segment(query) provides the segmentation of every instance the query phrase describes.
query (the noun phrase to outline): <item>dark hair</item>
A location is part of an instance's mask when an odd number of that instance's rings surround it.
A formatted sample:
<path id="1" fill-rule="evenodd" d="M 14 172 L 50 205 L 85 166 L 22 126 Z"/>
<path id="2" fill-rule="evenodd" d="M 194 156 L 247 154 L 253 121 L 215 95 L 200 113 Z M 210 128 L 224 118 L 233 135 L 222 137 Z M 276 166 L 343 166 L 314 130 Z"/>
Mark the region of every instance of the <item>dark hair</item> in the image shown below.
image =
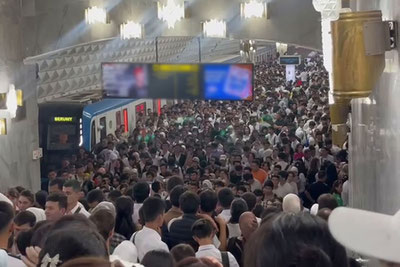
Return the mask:
<path id="1" fill-rule="evenodd" d="M 16 239 L 16 244 L 18 249 L 23 256 L 26 256 L 26 248 L 30 246 L 31 246 L 31 241 L 33 234 L 33 232 L 31 228 L 30 230 L 26 231 L 21 231 L 18 235 Z"/>
<path id="2" fill-rule="evenodd" d="M 178 244 L 172 248 L 170 252 L 174 259 L 176 263 L 178 263 L 184 259 L 190 257 L 195 257 L 195 252 L 191 245 L 185 244 Z"/>
<path id="3" fill-rule="evenodd" d="M 199 238 L 199 239 L 206 238 L 211 236 L 213 232 L 213 227 L 211 223 L 208 220 L 204 219 L 200 219 L 193 223 L 191 230 L 193 235 L 193 236 Z"/>
<path id="4" fill-rule="evenodd" d="M 184 183 L 183 179 L 178 176 L 173 176 L 169 178 L 166 185 L 167 192 L 169 192 L 170 193 L 175 186 L 180 185 L 184 185 Z"/>
<path id="5" fill-rule="evenodd" d="M 68 226 L 50 232 L 39 255 L 39 263 L 43 261 L 44 256 L 48 254 L 52 258 L 59 254 L 59 265 L 69 260 L 81 257 L 90 256 L 108 259 L 108 251 L 103 237 L 94 229 L 87 227 L 77 227 L 73 225 L 72 226 Z"/>
<path id="6" fill-rule="evenodd" d="M 179 207 L 179 200 L 180 196 L 187 190 L 181 185 L 178 185 L 174 187 L 170 193 L 170 200 L 172 205 L 176 207 Z"/>
<path id="7" fill-rule="evenodd" d="M 30 228 L 34 226 L 36 222 L 36 218 L 34 214 L 32 212 L 28 211 L 20 211 L 14 218 L 14 223 L 19 226 L 26 224 L 29 224 Z"/>
<path id="8" fill-rule="evenodd" d="M 62 264 L 62 267 L 103 267 L 122 266 L 120 265 L 114 265 L 108 260 L 103 258 L 93 257 L 80 257 L 67 261 L 68 262 Z"/>
<path id="9" fill-rule="evenodd" d="M 115 203 L 116 212 L 115 225 L 115 232 L 124 236 L 125 238 L 129 239 L 136 230 L 136 228 L 133 222 L 132 216 L 133 212 L 134 204 L 131 198 L 123 196 L 117 199 Z"/>
<path id="10" fill-rule="evenodd" d="M 66 187 L 70 187 L 72 188 L 74 192 L 80 192 L 81 190 L 80 182 L 77 180 L 69 180 L 65 182 L 63 186 Z"/>
<path id="11" fill-rule="evenodd" d="M 286 171 L 280 171 L 278 174 L 280 178 L 282 178 L 286 180 L 288 177 L 288 172 Z"/>
<path id="12" fill-rule="evenodd" d="M 198 211 L 200 203 L 200 199 L 198 195 L 192 192 L 188 191 L 187 191 L 181 195 L 179 199 L 180 208 L 184 214 L 194 214 Z"/>
<path id="13" fill-rule="evenodd" d="M 189 257 L 184 259 L 175 266 L 178 267 L 218 267 L 221 266 L 213 262 L 209 259 L 207 258 L 203 258 Z"/>
<path id="14" fill-rule="evenodd" d="M 322 170 L 320 170 L 317 175 L 318 179 L 322 179 L 326 178 L 326 172 Z"/>
<path id="15" fill-rule="evenodd" d="M 141 262 L 142 265 L 146 267 L 174 267 L 175 264 L 174 259 L 170 253 L 165 251 L 159 250 L 154 250 L 147 252 L 144 256 Z"/>
<path id="16" fill-rule="evenodd" d="M 247 173 L 243 174 L 243 180 L 246 181 L 253 180 L 254 178 L 252 174 L 250 173 Z"/>
<path id="17" fill-rule="evenodd" d="M 139 182 L 135 184 L 133 188 L 133 196 L 134 200 L 138 203 L 143 203 L 146 198 L 148 198 L 148 197 L 150 193 L 150 188 L 147 182 Z"/>
<path id="18" fill-rule="evenodd" d="M 122 195 L 121 191 L 117 190 L 112 190 L 108 195 L 108 197 L 107 195 L 109 201 L 114 203 L 118 198 L 122 196 Z"/>
<path id="19" fill-rule="evenodd" d="M 63 187 L 65 182 L 64 179 L 60 178 L 55 178 L 57 179 L 54 179 L 49 182 L 49 186 L 52 186 L 57 185 L 58 189 L 62 191 Z"/>
<path id="20" fill-rule="evenodd" d="M 9 203 L 2 201 L 0 201 L 0 233 L 2 233 L 7 230 L 7 228 L 13 219 L 14 217 L 14 212 L 13 208 Z"/>
<path id="21" fill-rule="evenodd" d="M 215 191 L 213 191 L 208 189 L 199 194 L 200 200 L 200 207 L 202 211 L 207 213 L 212 212 L 215 210 L 218 202 L 218 197 Z"/>
<path id="22" fill-rule="evenodd" d="M 248 207 L 245 201 L 241 198 L 238 198 L 234 200 L 231 205 L 231 211 L 230 209 L 231 215 L 231 217 L 229 222 L 234 224 L 239 223 L 239 219 L 242 214 L 247 211 L 248 211 Z"/>
<path id="23" fill-rule="evenodd" d="M 47 197 L 47 201 L 56 202 L 58 203 L 60 209 L 64 208 L 67 209 L 67 196 L 63 195 L 65 194 L 58 193 L 54 193 L 52 194 L 51 194 Z"/>
<path id="24" fill-rule="evenodd" d="M 225 209 L 229 209 L 231 204 L 234 199 L 234 195 L 231 189 L 227 188 L 222 188 L 218 193 L 218 200 L 221 206 Z"/>
<path id="25" fill-rule="evenodd" d="M 161 187 L 161 183 L 159 181 L 155 181 L 151 184 L 151 188 L 153 192 L 158 193 L 160 191 Z"/>
<path id="26" fill-rule="evenodd" d="M 264 187 L 269 187 L 274 188 L 274 185 L 272 181 L 270 180 L 266 180 L 263 187 L 266 188 Z"/>
<path id="27" fill-rule="evenodd" d="M 94 189 L 88 193 L 86 198 L 88 203 L 92 203 L 96 202 L 100 203 L 100 202 L 104 201 L 104 195 L 102 191 L 103 190 L 98 189 Z"/>
<path id="28" fill-rule="evenodd" d="M 251 211 L 253 210 L 257 202 L 257 198 L 255 194 L 251 192 L 246 192 L 240 197 L 243 199 L 244 199 L 248 207 L 248 210 Z"/>
<path id="29" fill-rule="evenodd" d="M 35 226 L 31 229 L 28 231 L 32 231 L 32 236 L 30 242 L 30 246 L 37 246 L 42 248 L 49 232 L 50 232 L 51 226 L 53 226 L 53 223 L 49 221 L 38 221 Z"/>
<path id="30" fill-rule="evenodd" d="M 111 233 L 114 228 L 115 224 L 115 219 L 111 211 L 104 209 L 100 209 L 93 213 L 89 218 L 97 227 L 98 232 L 99 232 L 104 239 L 106 242 L 110 236 Z"/>
<path id="31" fill-rule="evenodd" d="M 319 206 L 318 208 L 320 209 L 327 208 L 331 210 L 333 210 L 338 207 L 338 204 L 336 198 L 331 194 L 326 193 L 319 196 L 317 201 Z"/>
<path id="32" fill-rule="evenodd" d="M 44 209 L 45 207 L 45 205 L 48 194 L 46 191 L 42 190 L 38 191 L 35 195 L 35 198 L 36 202 L 40 207 L 40 208 Z"/>
<path id="33" fill-rule="evenodd" d="M 36 202 L 35 201 L 33 193 L 29 190 L 25 190 L 20 193 L 20 197 L 22 196 L 26 198 L 32 203 Z"/>
<path id="34" fill-rule="evenodd" d="M 164 201 L 159 198 L 155 197 L 148 197 L 143 203 L 142 209 L 145 222 L 152 222 L 156 220 L 158 216 L 164 214 L 166 206 Z"/>
<path id="35" fill-rule="evenodd" d="M 325 221 L 315 216 L 305 213 L 293 214 L 281 213 L 267 222 L 263 223 L 246 244 L 246 252 L 243 265 L 248 266 L 257 267 L 268 266 L 272 267 L 301 266 L 317 267 L 334 266 L 347 267 L 347 258 L 345 249 L 335 240 L 331 234 Z"/>

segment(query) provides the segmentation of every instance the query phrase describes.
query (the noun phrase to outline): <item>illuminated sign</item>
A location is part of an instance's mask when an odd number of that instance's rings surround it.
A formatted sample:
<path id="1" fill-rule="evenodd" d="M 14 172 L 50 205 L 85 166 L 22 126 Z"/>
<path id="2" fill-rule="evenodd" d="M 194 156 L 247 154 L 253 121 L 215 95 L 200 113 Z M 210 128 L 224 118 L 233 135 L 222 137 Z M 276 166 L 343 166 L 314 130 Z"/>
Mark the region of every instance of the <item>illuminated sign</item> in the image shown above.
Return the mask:
<path id="1" fill-rule="evenodd" d="M 279 59 L 279 63 L 282 65 L 297 65 L 301 64 L 301 57 L 299 56 L 281 56 Z"/>
<path id="2" fill-rule="evenodd" d="M 56 122 L 73 122 L 75 121 L 75 117 L 53 117 L 53 121 Z"/>
<path id="3" fill-rule="evenodd" d="M 139 99 L 143 98 L 160 99 L 193 99 L 216 100 L 252 100 L 253 96 L 253 85 L 254 79 L 253 68 L 253 64 L 156 64 L 134 63 L 102 63 L 102 74 L 103 96 L 107 98 L 130 98 Z"/>

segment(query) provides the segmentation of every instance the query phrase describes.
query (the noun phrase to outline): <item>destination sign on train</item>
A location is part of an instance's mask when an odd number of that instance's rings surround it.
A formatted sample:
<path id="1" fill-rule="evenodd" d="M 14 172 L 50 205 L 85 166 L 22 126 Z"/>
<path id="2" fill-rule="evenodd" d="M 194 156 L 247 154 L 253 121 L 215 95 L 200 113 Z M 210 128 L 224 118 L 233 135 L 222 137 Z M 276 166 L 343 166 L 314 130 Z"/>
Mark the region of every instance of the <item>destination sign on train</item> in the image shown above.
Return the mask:
<path id="1" fill-rule="evenodd" d="M 216 100 L 253 100 L 253 83 L 254 77 L 253 68 L 253 64 L 157 64 L 135 63 L 102 63 L 102 70 L 103 93 L 105 98 L 126 98 L 175 99 L 193 99 Z"/>

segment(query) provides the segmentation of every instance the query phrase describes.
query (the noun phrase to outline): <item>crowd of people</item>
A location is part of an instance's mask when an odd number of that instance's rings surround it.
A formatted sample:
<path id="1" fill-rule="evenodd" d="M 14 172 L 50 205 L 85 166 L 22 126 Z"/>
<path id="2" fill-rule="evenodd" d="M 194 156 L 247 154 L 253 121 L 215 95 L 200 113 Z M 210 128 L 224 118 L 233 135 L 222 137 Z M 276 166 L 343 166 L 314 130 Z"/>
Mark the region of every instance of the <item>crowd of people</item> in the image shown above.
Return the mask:
<path id="1" fill-rule="evenodd" d="M 328 102 L 328 74 L 324 71 L 321 57 L 316 55 L 298 66 L 297 81 L 286 82 L 284 68 L 275 61 L 256 65 L 254 101 L 227 102 L 183 101 L 175 105 L 162 107 L 160 114 L 148 111 L 139 117 L 134 131 L 129 133 L 118 130 L 89 151 L 82 149 L 76 154 L 64 158 L 59 166 L 52 166 L 42 184 L 42 190 L 36 193 L 22 187 L 11 188 L 0 198 L 0 266 L 143 266 L 147 267 L 214 266 L 230 267 L 357 266 L 357 262 L 348 259 L 344 247 L 333 238 L 326 222 L 332 211 L 338 207 L 348 205 L 348 180 L 347 145 L 340 147 L 333 145 Z"/>

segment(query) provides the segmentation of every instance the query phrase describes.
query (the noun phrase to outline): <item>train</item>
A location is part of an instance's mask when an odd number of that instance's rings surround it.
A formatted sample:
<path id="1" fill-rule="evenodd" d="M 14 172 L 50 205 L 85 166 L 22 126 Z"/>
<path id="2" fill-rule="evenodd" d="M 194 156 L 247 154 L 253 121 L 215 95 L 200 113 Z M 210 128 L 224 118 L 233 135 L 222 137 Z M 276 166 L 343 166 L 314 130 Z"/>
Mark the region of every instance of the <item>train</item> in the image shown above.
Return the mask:
<path id="1" fill-rule="evenodd" d="M 173 100 L 131 99 L 105 99 L 88 105 L 77 103 L 43 104 L 39 106 L 39 126 L 40 146 L 43 150 L 43 157 L 41 160 L 41 173 L 43 178 L 46 175 L 49 169 L 58 169 L 62 159 L 76 153 L 82 147 L 87 151 L 92 151 L 95 145 L 103 139 L 109 134 L 114 134 L 115 130 L 123 126 L 123 131 L 131 133 L 136 126 L 136 121 L 139 113 L 155 112 L 160 113 L 162 107 L 168 104 L 172 104 Z"/>

